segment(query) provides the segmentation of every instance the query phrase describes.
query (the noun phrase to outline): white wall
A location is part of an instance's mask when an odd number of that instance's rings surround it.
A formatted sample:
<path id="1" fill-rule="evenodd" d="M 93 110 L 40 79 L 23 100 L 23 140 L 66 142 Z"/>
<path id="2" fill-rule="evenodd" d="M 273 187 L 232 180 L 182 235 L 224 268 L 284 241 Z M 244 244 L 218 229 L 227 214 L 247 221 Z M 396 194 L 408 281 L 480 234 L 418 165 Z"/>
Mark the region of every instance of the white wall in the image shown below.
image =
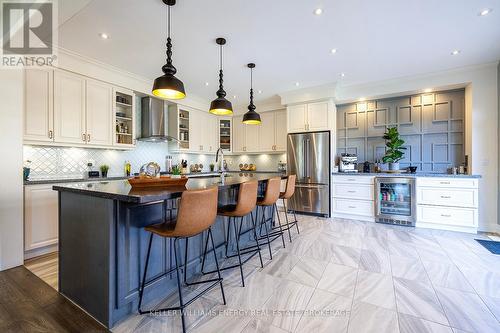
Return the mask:
<path id="1" fill-rule="evenodd" d="M 492 231 L 497 229 L 498 213 L 498 200 L 499 175 L 498 171 L 499 159 L 499 143 L 498 130 L 499 126 L 498 67 L 498 63 L 492 63 L 425 75 L 397 79 L 360 85 L 344 86 L 337 86 L 335 99 L 338 104 L 357 100 L 362 97 L 367 98 L 378 98 L 420 92 L 425 88 L 442 89 L 447 89 L 455 87 L 466 87 L 466 105 L 469 112 L 466 116 L 466 129 L 465 148 L 470 157 L 471 173 L 481 175 L 479 208 L 480 220 L 479 230 Z"/>
<path id="2" fill-rule="evenodd" d="M 23 73 L 19 70 L 0 70 L 0 90 L 2 103 L 0 109 L 0 150 L 2 157 L 2 182 L 0 186 L 0 271 L 9 268 L 21 265 L 23 261 L 23 190 L 22 167 L 22 135 L 23 103 Z"/>

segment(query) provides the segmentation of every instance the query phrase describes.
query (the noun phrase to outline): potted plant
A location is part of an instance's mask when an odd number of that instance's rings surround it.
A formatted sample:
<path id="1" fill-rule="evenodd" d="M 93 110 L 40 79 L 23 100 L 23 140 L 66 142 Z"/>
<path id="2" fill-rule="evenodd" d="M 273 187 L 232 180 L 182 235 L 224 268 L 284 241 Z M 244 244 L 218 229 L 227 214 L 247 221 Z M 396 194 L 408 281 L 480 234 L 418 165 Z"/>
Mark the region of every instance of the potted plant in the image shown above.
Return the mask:
<path id="1" fill-rule="evenodd" d="M 215 168 L 215 166 L 212 162 L 211 164 L 209 164 L 210 171 L 213 172 L 214 172 Z"/>
<path id="2" fill-rule="evenodd" d="M 405 141 L 401 139 L 397 127 L 388 128 L 383 137 L 386 141 L 386 145 L 387 147 L 386 152 L 382 160 L 385 163 L 389 163 L 389 170 L 394 171 L 399 169 L 399 161 L 403 158 L 404 154 L 403 150 L 406 150 L 406 147 L 403 147 Z"/>
<path id="3" fill-rule="evenodd" d="M 176 165 L 172 167 L 172 178 L 181 178 L 181 168 L 177 165 Z"/>
<path id="4" fill-rule="evenodd" d="M 109 166 L 107 165 L 101 165 L 100 168 L 101 174 L 103 178 L 106 178 L 109 170 Z"/>

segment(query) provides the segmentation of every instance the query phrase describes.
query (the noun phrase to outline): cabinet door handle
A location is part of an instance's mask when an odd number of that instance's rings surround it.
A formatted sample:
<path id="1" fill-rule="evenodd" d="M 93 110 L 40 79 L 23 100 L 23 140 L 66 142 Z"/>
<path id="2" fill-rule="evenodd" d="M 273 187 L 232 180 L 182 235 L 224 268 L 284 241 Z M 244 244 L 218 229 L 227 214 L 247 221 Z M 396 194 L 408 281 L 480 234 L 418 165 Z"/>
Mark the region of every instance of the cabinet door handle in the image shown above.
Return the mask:
<path id="1" fill-rule="evenodd" d="M 353 209 L 358 208 L 355 206 L 348 206 L 348 208 Z"/>
<path id="2" fill-rule="evenodd" d="M 49 139 L 53 139 L 53 131 L 51 130 L 49 130 L 48 135 Z"/>
<path id="3" fill-rule="evenodd" d="M 84 132 L 82 135 L 82 141 L 86 142 L 86 136 Z"/>
<path id="4" fill-rule="evenodd" d="M 451 215 L 449 214 L 441 214 L 441 217 L 451 217 Z"/>
<path id="5" fill-rule="evenodd" d="M 447 185 L 451 184 L 450 183 L 449 181 L 441 181 L 440 184 Z"/>
<path id="6" fill-rule="evenodd" d="M 441 196 L 442 199 L 449 199 L 452 197 L 450 196 Z"/>
<path id="7" fill-rule="evenodd" d="M 90 134 L 87 134 L 87 142 L 90 142 L 91 141 L 91 137 Z"/>
<path id="8" fill-rule="evenodd" d="M 356 193 L 356 191 L 352 190 L 350 190 L 346 192 L 350 193 Z"/>

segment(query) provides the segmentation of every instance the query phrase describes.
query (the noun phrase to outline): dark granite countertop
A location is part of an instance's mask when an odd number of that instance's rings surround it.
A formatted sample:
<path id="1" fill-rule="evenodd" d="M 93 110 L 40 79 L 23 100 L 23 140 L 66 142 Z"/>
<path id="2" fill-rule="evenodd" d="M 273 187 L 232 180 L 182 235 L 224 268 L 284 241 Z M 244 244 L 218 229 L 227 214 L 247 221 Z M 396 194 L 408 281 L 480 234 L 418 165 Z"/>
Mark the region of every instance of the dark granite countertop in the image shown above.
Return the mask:
<path id="1" fill-rule="evenodd" d="M 231 173 L 225 177 L 224 184 L 220 183 L 220 177 L 199 177 L 189 178 L 186 187 L 179 188 L 147 189 L 132 189 L 127 180 L 116 180 L 96 182 L 84 182 L 55 185 L 52 189 L 62 192 L 70 192 L 134 203 L 146 203 L 168 199 L 179 196 L 185 189 L 201 189 L 213 186 L 218 186 L 221 188 L 235 186 L 247 181 L 252 180 L 264 181 L 284 174 L 278 173 Z"/>
<path id="2" fill-rule="evenodd" d="M 418 172 L 414 174 L 408 173 L 387 173 L 383 172 L 379 173 L 363 173 L 359 172 L 355 173 L 347 173 L 333 172 L 332 175 L 337 176 L 366 176 L 389 177 L 434 177 L 457 178 L 481 178 L 481 175 L 459 175 L 436 173 L 432 173 Z"/>

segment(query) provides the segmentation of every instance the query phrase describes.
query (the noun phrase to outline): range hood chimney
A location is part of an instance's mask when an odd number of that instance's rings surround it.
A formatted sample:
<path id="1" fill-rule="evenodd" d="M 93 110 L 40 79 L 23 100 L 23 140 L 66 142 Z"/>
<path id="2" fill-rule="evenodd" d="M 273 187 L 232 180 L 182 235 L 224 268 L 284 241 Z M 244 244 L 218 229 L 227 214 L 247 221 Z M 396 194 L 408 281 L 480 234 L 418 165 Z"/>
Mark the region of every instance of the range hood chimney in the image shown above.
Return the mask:
<path id="1" fill-rule="evenodd" d="M 142 114 L 141 119 L 141 137 L 137 140 L 152 142 L 161 142 L 178 141 L 177 139 L 169 135 L 168 134 L 168 111 L 163 100 L 151 97 L 143 97 L 141 100 L 141 110 Z"/>

